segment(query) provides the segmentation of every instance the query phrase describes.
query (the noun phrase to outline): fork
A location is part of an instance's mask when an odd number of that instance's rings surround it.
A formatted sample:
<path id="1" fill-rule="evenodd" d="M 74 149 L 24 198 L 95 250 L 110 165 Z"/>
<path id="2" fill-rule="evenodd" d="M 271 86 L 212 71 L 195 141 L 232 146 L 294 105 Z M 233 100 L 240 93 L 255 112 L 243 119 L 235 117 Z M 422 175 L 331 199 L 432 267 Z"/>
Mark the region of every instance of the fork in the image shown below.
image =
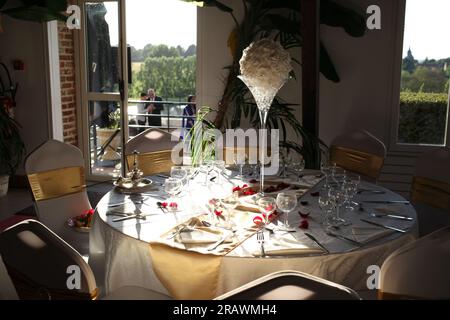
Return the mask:
<path id="1" fill-rule="evenodd" d="M 264 248 L 264 233 L 261 229 L 259 232 L 258 230 L 257 237 L 257 241 L 260 243 L 261 247 L 261 257 L 265 257 L 266 256 Z"/>

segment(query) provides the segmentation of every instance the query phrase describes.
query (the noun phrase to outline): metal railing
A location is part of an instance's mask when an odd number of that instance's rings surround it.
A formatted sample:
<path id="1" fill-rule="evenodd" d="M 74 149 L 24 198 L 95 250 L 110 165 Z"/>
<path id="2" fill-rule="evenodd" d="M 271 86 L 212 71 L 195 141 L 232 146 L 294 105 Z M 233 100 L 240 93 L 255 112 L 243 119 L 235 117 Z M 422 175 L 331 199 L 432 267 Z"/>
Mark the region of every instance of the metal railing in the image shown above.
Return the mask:
<path id="1" fill-rule="evenodd" d="M 128 114 L 129 124 L 129 128 L 143 128 L 144 130 L 148 128 L 155 128 L 166 129 L 167 131 L 171 131 L 175 129 L 181 129 L 183 119 L 188 119 L 190 118 L 195 119 L 195 115 L 193 116 L 183 116 L 183 112 L 184 108 L 188 105 L 195 105 L 195 103 L 187 102 L 172 101 L 168 100 L 158 101 L 136 100 L 128 100 L 128 107 L 129 111 Z M 157 104 L 164 105 L 164 107 L 160 114 L 136 113 L 130 113 L 130 106 L 132 110 L 132 108 L 137 107 L 139 103 L 150 104 L 152 103 Z M 147 120 L 151 118 L 161 118 L 161 126 L 148 125 Z M 136 124 L 130 124 L 130 120 L 137 119 L 137 117 L 145 117 L 146 125 L 140 125 L 136 120 Z"/>

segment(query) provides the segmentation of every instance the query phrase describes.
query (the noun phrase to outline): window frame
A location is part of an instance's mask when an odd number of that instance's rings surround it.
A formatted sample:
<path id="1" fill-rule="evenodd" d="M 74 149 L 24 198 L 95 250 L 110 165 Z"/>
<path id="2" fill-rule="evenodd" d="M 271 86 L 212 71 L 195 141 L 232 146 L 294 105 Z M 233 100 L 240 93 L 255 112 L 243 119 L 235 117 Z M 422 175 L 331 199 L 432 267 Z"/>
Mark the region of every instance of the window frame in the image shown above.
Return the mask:
<path id="1" fill-rule="evenodd" d="M 393 24 L 396 28 L 393 33 L 393 56 L 391 66 L 392 74 L 389 81 L 392 81 L 391 85 L 390 100 L 391 107 L 389 137 L 389 151 L 400 152 L 407 152 L 420 153 L 444 147 L 450 147 L 450 90 L 449 90 L 447 102 L 447 116 L 445 141 L 443 145 L 412 144 L 398 143 L 397 141 L 399 122 L 401 82 L 401 75 L 403 55 L 403 48 L 406 8 L 406 2 L 409 0 L 400 0 L 395 3 L 397 13 L 393 18 L 397 17 L 396 22 Z"/>

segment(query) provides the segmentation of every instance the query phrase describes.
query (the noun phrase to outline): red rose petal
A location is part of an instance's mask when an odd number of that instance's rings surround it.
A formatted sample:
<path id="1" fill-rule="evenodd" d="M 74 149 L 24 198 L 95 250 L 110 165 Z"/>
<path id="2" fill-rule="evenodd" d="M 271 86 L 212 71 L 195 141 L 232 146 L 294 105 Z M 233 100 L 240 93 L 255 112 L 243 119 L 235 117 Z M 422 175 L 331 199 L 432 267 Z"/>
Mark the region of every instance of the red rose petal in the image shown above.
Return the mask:
<path id="1" fill-rule="evenodd" d="M 309 225 L 308 221 L 306 220 L 302 220 L 300 225 L 299 228 L 304 229 L 308 229 Z"/>

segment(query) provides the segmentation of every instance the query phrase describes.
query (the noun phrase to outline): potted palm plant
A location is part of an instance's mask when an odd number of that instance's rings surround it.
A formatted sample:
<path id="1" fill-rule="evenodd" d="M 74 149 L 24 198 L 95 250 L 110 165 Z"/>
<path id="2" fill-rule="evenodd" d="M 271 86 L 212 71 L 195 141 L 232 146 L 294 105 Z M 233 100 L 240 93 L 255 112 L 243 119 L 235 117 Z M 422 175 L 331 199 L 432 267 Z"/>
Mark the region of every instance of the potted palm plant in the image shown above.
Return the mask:
<path id="1" fill-rule="evenodd" d="M 19 132 L 20 125 L 12 118 L 10 116 L 4 107 L 1 98 L 0 100 L 0 196 L 5 196 L 8 190 L 9 177 L 15 173 L 25 154 L 25 146 Z"/>

